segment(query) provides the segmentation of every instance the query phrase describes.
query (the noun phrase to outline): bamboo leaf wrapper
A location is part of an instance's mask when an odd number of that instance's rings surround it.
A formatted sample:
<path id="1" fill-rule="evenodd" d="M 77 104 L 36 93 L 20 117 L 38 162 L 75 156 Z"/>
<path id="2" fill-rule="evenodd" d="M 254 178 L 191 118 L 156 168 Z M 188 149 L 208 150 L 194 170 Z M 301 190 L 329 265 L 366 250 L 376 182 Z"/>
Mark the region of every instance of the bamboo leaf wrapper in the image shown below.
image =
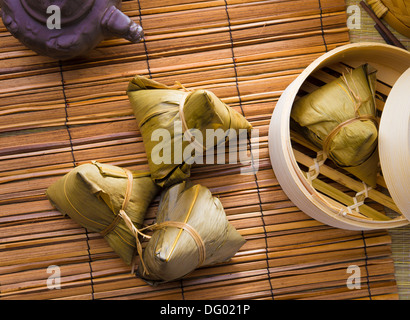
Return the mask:
<path id="1" fill-rule="evenodd" d="M 246 241 L 229 222 L 219 198 L 213 197 L 209 189 L 199 184 L 193 185 L 189 182 L 184 182 L 171 187 L 162 193 L 156 221 L 153 229 L 155 230 L 145 249 L 142 257 L 146 268 L 140 263 L 137 274 L 151 284 L 170 281 L 180 278 L 191 272 L 199 266 L 205 266 L 227 261 L 236 253 Z M 187 225 L 194 230 L 183 228 Z M 199 237 L 199 240 L 194 237 Z"/>
<path id="2" fill-rule="evenodd" d="M 367 184 L 374 187 L 376 183 L 376 178 L 378 171 L 378 162 L 377 143 L 378 133 L 375 102 L 375 91 L 376 71 L 366 64 L 357 68 L 328 83 L 307 95 L 295 101 L 290 117 L 295 121 L 295 130 L 300 131 L 312 142 L 318 147 L 323 149 L 324 153 L 338 166 L 343 168 L 354 175 Z"/>
<path id="3" fill-rule="evenodd" d="M 233 109 L 229 107 L 210 91 L 202 90 L 197 90 L 190 92 L 175 89 L 141 76 L 136 76 L 130 83 L 127 92 L 142 135 L 152 177 L 155 182 L 162 187 L 167 187 L 181 182 L 189 177 L 192 164 L 191 158 L 176 159 L 175 155 L 184 151 L 191 142 L 184 139 L 184 132 L 196 129 L 201 131 L 202 137 L 206 136 L 206 129 L 221 129 L 225 132 L 241 129 L 251 130 L 251 125 L 244 117 Z M 158 160 L 152 151 L 159 142 L 152 139 L 152 133 L 158 129 L 163 129 L 170 133 L 170 137 L 165 137 L 162 143 L 166 148 L 163 152 L 170 156 L 169 164 Z M 180 120 L 184 128 L 179 132 L 174 131 L 174 123 Z M 215 147 L 221 140 L 210 146 L 205 146 L 202 140 L 201 145 L 204 149 Z M 178 145 L 182 145 L 182 150 L 175 150 Z M 228 138 L 224 137 L 224 141 Z"/>
<path id="4" fill-rule="evenodd" d="M 52 204 L 62 213 L 69 216 L 83 227 L 95 232 L 103 232 L 104 238 L 113 249 L 127 264 L 131 265 L 136 249 L 136 241 L 135 234 L 131 232 L 123 220 L 117 216 L 123 205 L 128 183 L 127 175 L 123 169 L 119 167 L 94 162 L 78 166 L 48 188 L 46 194 Z M 125 209 L 132 222 L 139 228 L 142 224 L 148 207 L 160 188 L 151 179 L 149 173 L 136 173 L 132 174 L 133 180 L 132 187 L 130 191 L 129 200 Z"/>

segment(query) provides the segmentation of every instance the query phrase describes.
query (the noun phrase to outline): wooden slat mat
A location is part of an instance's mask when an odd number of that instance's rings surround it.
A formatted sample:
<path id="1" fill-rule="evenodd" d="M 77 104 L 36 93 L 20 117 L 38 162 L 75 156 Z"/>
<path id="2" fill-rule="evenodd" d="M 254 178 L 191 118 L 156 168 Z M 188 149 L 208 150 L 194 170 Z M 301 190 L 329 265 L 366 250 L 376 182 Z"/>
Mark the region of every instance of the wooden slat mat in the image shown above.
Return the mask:
<path id="1" fill-rule="evenodd" d="M 349 42 L 344 0 L 242 1 L 141 0 L 123 2 L 123 11 L 144 27 L 146 42 L 133 44 L 121 39 L 106 40 L 86 57 L 61 63 L 35 54 L 23 46 L 0 24 L 0 299 L 348 299 L 397 299 L 397 293 L 389 236 L 385 231 L 355 232 L 332 228 L 315 221 L 296 208 L 280 188 L 270 165 L 267 144 L 268 125 L 277 100 L 286 87 L 307 65 L 326 51 Z M 141 74 L 170 85 L 179 80 L 187 88 L 209 88 L 232 107 L 244 114 L 259 132 L 259 171 L 254 175 L 240 175 L 241 165 L 196 165 L 192 171 L 192 180 L 210 188 L 214 195 L 220 197 L 230 221 L 248 240 L 231 261 L 215 266 L 200 268 L 182 280 L 152 287 L 133 275 L 100 235 L 90 232 L 52 208 L 44 194 L 47 187 L 77 165 L 94 160 L 135 169 L 147 168 L 147 160 L 140 134 L 125 92 L 128 82 L 136 74 Z M 61 270 L 61 290 L 47 289 L 47 280 L 51 275 L 46 269 L 54 264 Z M 361 289 L 349 289 L 346 284 L 349 275 L 347 267 L 357 265 L 361 272 Z M 156 198 L 147 214 L 146 223 L 153 223 L 158 203 Z"/>

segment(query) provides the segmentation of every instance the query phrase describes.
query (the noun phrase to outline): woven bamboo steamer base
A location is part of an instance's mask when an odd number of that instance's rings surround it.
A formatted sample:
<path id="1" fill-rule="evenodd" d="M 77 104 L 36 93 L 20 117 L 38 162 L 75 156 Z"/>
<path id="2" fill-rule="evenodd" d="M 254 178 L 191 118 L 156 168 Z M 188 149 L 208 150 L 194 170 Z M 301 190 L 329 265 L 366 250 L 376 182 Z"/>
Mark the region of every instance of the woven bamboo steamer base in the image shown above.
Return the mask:
<path id="1" fill-rule="evenodd" d="M 404 214 L 387 221 L 363 219 L 340 214 L 340 210 L 347 206 L 330 199 L 326 199 L 315 189 L 311 185 L 305 177 L 297 162 L 292 148 L 290 132 L 290 114 L 293 103 L 299 90 L 310 74 L 327 66 L 342 62 L 351 66 L 356 67 L 364 63 L 369 63 L 378 70 L 378 79 L 391 85 L 410 67 L 410 53 L 405 50 L 388 45 L 375 43 L 357 43 L 341 46 L 328 52 L 310 64 L 288 87 L 281 96 L 273 112 L 269 128 L 269 151 L 271 163 L 276 176 L 283 190 L 296 206 L 314 219 L 334 227 L 351 230 L 362 230 L 385 229 L 403 226 L 409 223 Z"/>

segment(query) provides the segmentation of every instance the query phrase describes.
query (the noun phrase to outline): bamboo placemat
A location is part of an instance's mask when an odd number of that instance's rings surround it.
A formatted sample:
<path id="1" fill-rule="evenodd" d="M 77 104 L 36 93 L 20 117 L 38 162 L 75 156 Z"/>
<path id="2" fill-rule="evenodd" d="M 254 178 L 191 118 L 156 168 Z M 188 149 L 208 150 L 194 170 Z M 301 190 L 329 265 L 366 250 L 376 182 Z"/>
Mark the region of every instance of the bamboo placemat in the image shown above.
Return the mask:
<path id="1" fill-rule="evenodd" d="M 134 45 L 120 39 L 107 40 L 86 57 L 66 62 L 58 62 L 35 54 L 23 46 L 0 24 L 0 299 L 325 299 L 398 299 L 391 249 L 391 238 L 386 231 L 357 232 L 332 228 L 315 221 L 296 208 L 280 188 L 270 164 L 267 146 L 267 133 L 271 114 L 281 93 L 307 65 L 326 51 L 349 42 L 344 0 L 242 1 L 139 0 L 123 2 L 123 11 L 143 26 L 147 41 Z M 253 175 L 240 175 L 241 165 L 196 165 L 192 171 L 192 180 L 210 188 L 214 195 L 220 198 L 230 221 L 248 240 L 230 262 L 210 267 L 202 267 L 182 280 L 152 287 L 129 273 L 129 269 L 111 249 L 100 235 L 86 230 L 51 207 L 44 194 L 47 187 L 77 165 L 94 160 L 134 169 L 147 168 L 147 161 L 140 134 L 125 92 L 128 82 L 136 74 L 141 74 L 170 85 L 178 80 L 188 88 L 208 88 L 245 116 L 259 130 L 258 172 Z M 48 266 L 58 266 L 61 272 L 61 289 L 47 289 Z M 359 266 L 361 274 L 361 289 L 349 289 L 345 283 L 350 275 L 347 271 L 351 265 Z M 146 224 L 153 223 L 158 203 L 156 198 L 147 215 Z"/>
<path id="2" fill-rule="evenodd" d="M 406 226 L 389 230 L 389 234 L 392 239 L 392 256 L 394 261 L 397 286 L 400 299 L 405 300 L 410 300 L 410 226 Z M 383 39 L 374 27 L 374 22 L 366 12 L 360 8 L 360 0 L 347 0 L 346 2 L 347 6 L 358 6 L 355 9 L 359 8 L 360 12 L 360 23 L 357 28 L 353 28 L 349 31 L 351 42 L 363 42 L 367 41 L 385 43 Z M 409 51 L 410 49 L 410 39 L 402 35 L 385 23 L 388 28 Z"/>

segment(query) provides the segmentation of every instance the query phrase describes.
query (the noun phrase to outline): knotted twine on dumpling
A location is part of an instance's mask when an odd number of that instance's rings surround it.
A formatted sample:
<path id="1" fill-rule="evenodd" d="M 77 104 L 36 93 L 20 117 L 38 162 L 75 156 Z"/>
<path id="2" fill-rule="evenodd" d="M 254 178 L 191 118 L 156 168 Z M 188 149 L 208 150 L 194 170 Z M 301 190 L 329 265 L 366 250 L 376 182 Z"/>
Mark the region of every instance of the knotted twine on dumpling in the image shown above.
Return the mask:
<path id="1" fill-rule="evenodd" d="M 292 109 L 291 116 L 302 129 L 306 137 L 318 147 L 322 149 L 325 155 L 329 158 L 338 166 L 353 174 L 368 185 L 375 187 L 378 170 L 378 155 L 377 150 L 378 126 L 376 118 L 375 93 L 375 71 L 365 64 L 351 71 L 346 73 L 309 94 L 295 101 Z"/>
<path id="2" fill-rule="evenodd" d="M 222 129 L 226 134 L 222 139 L 227 141 L 228 129 L 239 131 L 240 129 L 251 130 L 251 125 L 243 116 L 225 104 L 212 92 L 205 90 L 197 90 L 189 92 L 173 88 L 141 76 L 136 76 L 129 84 L 127 93 L 141 132 L 153 181 L 162 187 L 167 187 L 187 179 L 190 175 L 190 169 L 194 161 L 194 156 L 183 157 L 184 150 L 193 142 L 184 140 L 184 131 L 189 135 L 191 129 L 199 129 L 205 141 L 207 129 Z M 165 136 L 160 142 L 153 138 L 153 134 L 159 129 L 168 131 L 170 136 Z M 204 141 L 195 141 L 202 150 L 216 146 L 223 141 L 217 141 L 214 145 L 206 146 Z M 152 152 L 157 150 L 159 143 L 163 146 L 163 153 Z M 181 125 L 181 130 L 175 131 L 175 124 L 178 120 Z M 182 146 L 180 151 L 175 146 Z"/>
<path id="3" fill-rule="evenodd" d="M 232 258 L 246 241 L 230 223 L 227 218 L 223 207 L 218 198 L 213 197 L 209 189 L 199 184 L 194 185 L 185 181 L 171 187 L 162 193 L 155 224 L 149 228 L 155 230 L 144 250 L 137 274 L 151 284 L 170 281 L 181 278 L 199 267 L 224 262 Z"/>
<path id="4" fill-rule="evenodd" d="M 82 226 L 93 232 L 99 232 L 113 249 L 122 259 L 126 263 L 131 265 L 136 252 L 138 242 L 135 233 L 131 231 L 125 220 L 120 214 L 122 210 L 127 212 L 127 217 L 138 229 L 142 225 L 147 210 L 151 202 L 155 197 L 160 189 L 152 180 L 149 172 L 134 172 L 115 166 L 100 163 L 94 162 L 81 165 L 75 168 L 48 188 L 46 194 L 52 204 L 63 214 L 67 215 Z"/>

